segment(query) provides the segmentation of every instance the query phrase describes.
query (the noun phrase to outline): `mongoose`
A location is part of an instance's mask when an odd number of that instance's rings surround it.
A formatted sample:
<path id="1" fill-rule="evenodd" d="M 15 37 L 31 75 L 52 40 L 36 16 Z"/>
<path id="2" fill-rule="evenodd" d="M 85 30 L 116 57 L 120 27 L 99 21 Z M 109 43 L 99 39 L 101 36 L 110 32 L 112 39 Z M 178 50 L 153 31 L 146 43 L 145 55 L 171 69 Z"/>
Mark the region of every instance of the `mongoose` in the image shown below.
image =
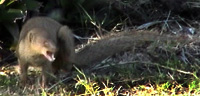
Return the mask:
<path id="1" fill-rule="evenodd" d="M 18 58 L 18 61 L 20 69 L 20 77 L 22 85 L 25 85 L 27 81 L 27 71 L 29 66 L 36 66 L 41 68 L 42 70 L 42 86 L 44 86 L 48 83 L 49 79 L 49 74 L 57 72 L 60 69 L 64 69 L 62 70 L 68 71 L 70 70 L 74 61 L 75 52 L 74 47 L 74 42 L 71 30 L 66 26 L 61 25 L 61 24 L 54 20 L 47 17 L 34 17 L 26 22 L 23 26 L 21 30 L 17 48 L 16 50 L 16 54 Z"/>

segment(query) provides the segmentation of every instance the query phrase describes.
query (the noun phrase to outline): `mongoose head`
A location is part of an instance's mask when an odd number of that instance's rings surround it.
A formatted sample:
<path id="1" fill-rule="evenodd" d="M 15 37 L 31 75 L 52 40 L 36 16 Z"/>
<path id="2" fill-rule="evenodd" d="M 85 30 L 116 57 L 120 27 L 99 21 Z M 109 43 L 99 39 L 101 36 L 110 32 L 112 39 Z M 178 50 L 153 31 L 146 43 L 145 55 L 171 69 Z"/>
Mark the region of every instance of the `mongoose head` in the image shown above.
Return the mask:
<path id="1" fill-rule="evenodd" d="M 47 31 L 40 28 L 35 28 L 33 29 L 28 33 L 28 37 L 27 38 L 29 39 L 30 45 L 31 50 L 32 50 L 38 54 L 41 55 L 43 55 L 48 61 L 53 62 L 55 59 L 55 55 L 57 51 L 56 43 L 54 39 L 53 41 L 54 38 L 51 38 L 50 33 L 46 32 Z"/>

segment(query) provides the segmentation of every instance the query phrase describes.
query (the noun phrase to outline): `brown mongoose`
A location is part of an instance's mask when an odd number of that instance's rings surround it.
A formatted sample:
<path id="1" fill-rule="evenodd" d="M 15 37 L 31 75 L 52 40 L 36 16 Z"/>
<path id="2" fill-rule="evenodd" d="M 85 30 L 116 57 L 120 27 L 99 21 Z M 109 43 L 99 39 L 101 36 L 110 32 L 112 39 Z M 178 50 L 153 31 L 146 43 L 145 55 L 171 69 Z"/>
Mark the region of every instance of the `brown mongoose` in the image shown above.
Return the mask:
<path id="1" fill-rule="evenodd" d="M 36 66 L 41 68 L 42 70 L 42 86 L 44 86 L 48 83 L 49 75 L 50 74 L 59 70 L 60 69 L 66 70 L 66 71 L 70 70 L 74 61 L 75 52 L 74 47 L 74 42 L 71 30 L 66 26 L 64 26 L 60 24 L 56 21 L 47 17 L 34 17 L 26 22 L 23 26 L 21 30 L 17 48 L 16 50 L 16 54 L 18 58 L 18 61 L 20 69 L 20 77 L 22 85 L 26 84 L 27 80 L 27 71 L 29 66 Z"/>

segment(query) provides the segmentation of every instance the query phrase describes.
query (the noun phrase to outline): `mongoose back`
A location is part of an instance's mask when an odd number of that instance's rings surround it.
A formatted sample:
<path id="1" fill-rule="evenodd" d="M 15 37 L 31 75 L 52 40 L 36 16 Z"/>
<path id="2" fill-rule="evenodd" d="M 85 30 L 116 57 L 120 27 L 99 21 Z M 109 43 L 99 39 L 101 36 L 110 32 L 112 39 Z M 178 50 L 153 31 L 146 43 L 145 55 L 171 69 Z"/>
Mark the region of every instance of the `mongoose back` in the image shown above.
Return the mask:
<path id="1" fill-rule="evenodd" d="M 47 17 L 34 17 L 26 22 L 23 26 L 21 30 L 17 48 L 16 50 L 16 54 L 18 58 L 18 62 L 20 67 L 20 77 L 22 85 L 26 84 L 27 80 L 27 71 L 29 66 L 34 66 L 41 67 L 42 71 L 42 86 L 45 86 L 48 81 L 49 77 L 49 74 L 56 72 L 60 69 L 66 70 L 66 71 L 70 70 L 74 61 L 74 53 L 75 55 L 74 46 L 74 42 L 71 30 L 66 26 L 61 25 L 61 24 L 54 20 Z"/>

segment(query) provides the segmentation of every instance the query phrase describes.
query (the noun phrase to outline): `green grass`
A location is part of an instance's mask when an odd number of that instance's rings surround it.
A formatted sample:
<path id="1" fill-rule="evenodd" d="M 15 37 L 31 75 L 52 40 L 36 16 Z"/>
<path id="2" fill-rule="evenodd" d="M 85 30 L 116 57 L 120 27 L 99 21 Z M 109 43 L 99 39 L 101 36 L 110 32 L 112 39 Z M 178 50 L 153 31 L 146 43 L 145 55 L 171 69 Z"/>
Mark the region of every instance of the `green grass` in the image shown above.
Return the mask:
<path id="1" fill-rule="evenodd" d="M 128 94 L 144 96 L 149 95 L 181 95 L 179 94 L 185 95 L 189 95 L 193 94 L 198 95 L 200 91 L 200 80 L 193 75 L 191 74 L 188 75 L 178 71 L 174 70 L 172 70 L 173 68 L 154 65 L 154 68 L 157 68 L 157 72 L 147 74 L 150 71 L 144 70 L 148 72 L 140 72 L 133 67 L 134 68 L 128 68 L 118 67 L 117 70 L 110 72 L 112 73 L 106 74 L 93 73 L 91 74 L 85 73 L 77 68 L 76 67 L 77 71 L 72 74 L 74 75 L 73 79 L 66 83 L 60 83 L 53 87 L 53 88 L 46 90 L 48 89 L 37 88 L 38 84 L 35 84 L 29 87 L 24 88 L 20 88 L 18 84 L 18 75 L 10 75 L 9 73 L 5 73 L 9 75 L 0 75 L 0 79 L 1 91 L 4 91 L 0 94 L 3 95 L 8 95 L 15 94 L 22 95 L 33 94 L 45 96 L 53 96 L 58 95 L 58 94 L 62 96 L 79 95 L 106 95 L 110 96 L 117 95 L 123 95 Z M 168 70 L 169 74 L 168 74 L 164 71 Z M 166 65 L 170 63 L 167 61 Z M 116 69 L 116 65 L 115 67 L 111 66 Z M 134 64 L 138 64 L 140 63 L 136 63 Z"/>

